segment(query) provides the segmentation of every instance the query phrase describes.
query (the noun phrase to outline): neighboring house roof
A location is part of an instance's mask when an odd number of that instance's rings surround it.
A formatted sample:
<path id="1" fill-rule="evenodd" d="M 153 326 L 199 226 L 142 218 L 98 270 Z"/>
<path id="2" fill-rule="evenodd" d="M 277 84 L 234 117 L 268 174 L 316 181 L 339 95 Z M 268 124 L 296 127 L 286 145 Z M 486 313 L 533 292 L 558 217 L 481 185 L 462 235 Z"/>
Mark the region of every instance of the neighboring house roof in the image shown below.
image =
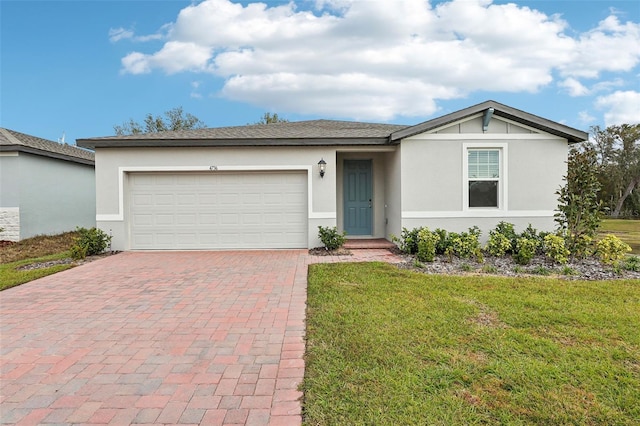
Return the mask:
<path id="1" fill-rule="evenodd" d="M 328 120 L 310 120 L 312 121 L 286 122 L 229 127 L 211 128 L 117 136 L 82 139 L 77 140 L 78 145 L 89 148 L 105 147 L 180 146 L 270 146 L 337 145 L 369 145 L 388 144 L 390 133 L 408 127 L 404 125 L 384 124 Z"/>
<path id="2" fill-rule="evenodd" d="M 91 165 L 95 164 L 94 157 L 94 153 L 85 149 L 40 138 L 4 128 L 0 128 L 0 152 L 14 151 L 22 152 L 84 164 Z"/>
<path id="3" fill-rule="evenodd" d="M 130 147 L 181 147 L 214 146 L 279 146 L 384 145 L 397 143 L 402 139 L 416 134 L 433 130 L 493 108 L 493 115 L 503 117 L 539 130 L 565 138 L 571 143 L 587 140 L 589 135 L 584 132 L 507 106 L 493 101 L 486 102 L 413 126 L 389 124 L 382 124 L 329 120 L 317 120 L 201 129 L 91 138 L 77 140 L 78 146 L 89 148 Z"/>
<path id="4" fill-rule="evenodd" d="M 421 133 L 426 132 L 440 128 L 452 123 L 480 113 L 493 108 L 493 115 L 503 117 L 515 122 L 567 139 L 571 143 L 581 142 L 588 140 L 588 133 L 564 125 L 499 103 L 491 100 L 422 123 L 414 126 L 406 127 L 395 132 L 390 136 L 390 140 L 394 141 Z"/>

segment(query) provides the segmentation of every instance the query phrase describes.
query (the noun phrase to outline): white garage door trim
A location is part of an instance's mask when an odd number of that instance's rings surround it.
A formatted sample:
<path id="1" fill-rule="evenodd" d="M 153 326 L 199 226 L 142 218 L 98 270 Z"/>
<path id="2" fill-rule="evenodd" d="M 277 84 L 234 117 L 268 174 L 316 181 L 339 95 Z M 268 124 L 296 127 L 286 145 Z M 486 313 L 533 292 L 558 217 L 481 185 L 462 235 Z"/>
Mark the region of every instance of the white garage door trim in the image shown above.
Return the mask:
<path id="1" fill-rule="evenodd" d="M 212 166 L 209 172 L 178 171 L 164 172 L 155 171 L 131 173 L 128 180 L 126 225 L 130 232 L 130 245 L 132 249 L 254 249 L 277 248 L 305 248 L 307 243 L 308 216 L 304 194 L 307 190 L 308 172 L 275 170 L 233 171 L 222 171 Z"/>

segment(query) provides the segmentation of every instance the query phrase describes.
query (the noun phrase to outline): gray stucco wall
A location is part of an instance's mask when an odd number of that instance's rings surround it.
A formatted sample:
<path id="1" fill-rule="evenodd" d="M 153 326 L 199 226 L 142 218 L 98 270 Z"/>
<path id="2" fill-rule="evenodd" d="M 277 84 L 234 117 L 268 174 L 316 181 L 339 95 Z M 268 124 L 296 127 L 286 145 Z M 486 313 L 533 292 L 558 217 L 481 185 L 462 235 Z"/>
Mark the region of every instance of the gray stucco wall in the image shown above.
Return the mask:
<path id="1" fill-rule="evenodd" d="M 20 239 L 28 238 L 36 235 L 47 234 L 53 234 L 73 230 L 77 227 L 95 227 L 95 179 L 94 170 L 92 166 L 27 154 L 19 153 L 19 170 L 16 176 L 20 187 L 19 199 L 20 207 Z"/>
<path id="2" fill-rule="evenodd" d="M 0 229 L 0 240 L 18 241 L 20 237 L 19 193 L 19 188 L 17 176 L 19 176 L 19 158 L 17 152 L 2 152 L 0 155 Z"/>
<path id="3" fill-rule="evenodd" d="M 127 220 L 127 170 L 164 171 L 207 171 L 211 165 L 223 170 L 234 168 L 238 170 L 276 170 L 280 167 L 304 167 L 310 170 L 309 176 L 312 194 L 311 203 L 309 211 L 308 240 L 309 247 L 321 246 L 318 236 L 318 226 L 336 226 L 337 217 L 336 208 L 336 182 L 337 176 L 336 149 L 330 147 L 288 148 L 284 147 L 207 148 L 96 149 L 97 223 L 99 228 L 113 235 L 112 246 L 113 250 L 126 250 L 130 249 Z M 320 178 L 317 164 L 322 157 L 327 163 L 327 171 L 324 178 Z M 124 178 L 121 189 L 119 184 L 120 176 Z"/>
<path id="4" fill-rule="evenodd" d="M 20 158 L 17 153 L 0 153 L 0 207 L 19 207 L 19 181 L 17 178 L 19 175 L 19 162 Z"/>
<path id="5" fill-rule="evenodd" d="M 475 225 L 481 228 L 485 238 L 498 222 L 505 221 L 515 224 L 520 231 L 530 223 L 539 230 L 550 231 L 555 230 L 554 212 L 557 207 L 557 197 L 555 192 L 563 183 L 562 179 L 566 172 L 568 145 L 567 140 L 548 134 L 536 132 L 493 118 L 488 133 L 482 133 L 480 120 L 476 118 L 467 122 L 458 124 L 437 133 L 416 135 L 402 141 L 401 159 L 402 227 L 411 228 L 426 226 L 459 232 Z M 465 158 L 469 148 L 500 148 L 502 155 L 502 184 L 499 208 L 469 208 L 465 200 L 468 184 L 465 178 Z"/>

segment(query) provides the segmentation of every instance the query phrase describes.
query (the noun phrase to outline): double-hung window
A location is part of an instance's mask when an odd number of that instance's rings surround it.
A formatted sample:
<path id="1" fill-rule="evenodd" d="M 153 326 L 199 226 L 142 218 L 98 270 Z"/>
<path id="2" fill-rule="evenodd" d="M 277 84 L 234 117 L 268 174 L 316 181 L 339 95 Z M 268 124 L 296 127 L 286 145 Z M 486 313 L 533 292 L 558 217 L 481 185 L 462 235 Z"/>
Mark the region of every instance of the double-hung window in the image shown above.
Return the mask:
<path id="1" fill-rule="evenodd" d="M 501 174 L 501 149 L 471 148 L 467 150 L 467 165 L 468 203 L 468 208 L 500 208 Z"/>

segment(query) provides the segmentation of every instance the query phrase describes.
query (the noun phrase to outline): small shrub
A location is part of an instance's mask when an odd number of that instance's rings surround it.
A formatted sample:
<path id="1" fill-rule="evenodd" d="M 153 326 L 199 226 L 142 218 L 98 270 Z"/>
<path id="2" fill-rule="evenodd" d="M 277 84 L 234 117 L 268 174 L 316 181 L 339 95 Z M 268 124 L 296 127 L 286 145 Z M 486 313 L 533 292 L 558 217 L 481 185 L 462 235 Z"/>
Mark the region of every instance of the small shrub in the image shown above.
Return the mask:
<path id="1" fill-rule="evenodd" d="M 427 228 L 422 228 L 418 233 L 418 239 L 417 260 L 425 262 L 433 262 L 435 258 L 436 252 L 436 245 L 439 239 L 439 235 L 431 231 Z"/>
<path id="2" fill-rule="evenodd" d="M 434 233 L 438 235 L 439 238 L 436 244 L 436 254 L 442 255 L 445 254 L 447 249 L 450 244 L 450 239 L 449 235 L 446 230 L 438 228 L 434 230 Z"/>
<path id="3" fill-rule="evenodd" d="M 595 249 L 593 239 L 590 235 L 583 234 L 573 239 L 574 248 L 571 254 L 576 257 L 583 259 L 591 256 L 595 254 Z"/>
<path id="4" fill-rule="evenodd" d="M 450 234 L 451 238 L 451 245 L 446 249 L 449 255 L 455 255 L 463 259 L 467 259 L 475 256 L 480 261 L 482 261 L 482 253 L 479 240 L 480 232 L 479 228 L 475 226 L 471 228 L 470 227 L 468 232 L 463 232 L 459 234 L 453 233 Z"/>
<path id="5" fill-rule="evenodd" d="M 503 256 L 512 250 L 512 244 L 509 238 L 502 234 L 491 231 L 489 240 L 486 247 L 486 251 L 492 256 L 499 257 Z"/>
<path id="6" fill-rule="evenodd" d="M 482 272 L 490 274 L 496 274 L 498 271 L 497 267 L 493 265 L 484 265 L 482 268 Z"/>
<path id="7" fill-rule="evenodd" d="M 519 274 L 526 273 L 526 269 L 519 265 L 516 265 L 514 268 L 514 273 Z"/>
<path id="8" fill-rule="evenodd" d="M 539 275 L 550 275 L 552 271 L 549 269 L 543 266 L 539 265 L 540 266 L 536 266 L 531 272 L 534 274 Z"/>
<path id="9" fill-rule="evenodd" d="M 606 264 L 615 264 L 624 259 L 626 253 L 632 250 L 630 246 L 619 239 L 619 238 L 612 234 L 607 234 L 604 238 L 597 242 L 596 247 L 597 247 L 596 252 L 601 261 Z"/>
<path id="10" fill-rule="evenodd" d="M 562 269 L 561 272 L 562 274 L 566 276 L 570 276 L 577 275 L 578 273 L 578 271 L 573 268 L 570 267 L 565 265 Z"/>
<path id="11" fill-rule="evenodd" d="M 346 241 L 346 232 L 339 233 L 336 227 L 326 227 L 318 226 L 319 232 L 318 234 L 319 238 L 327 250 L 335 250 L 341 247 Z"/>
<path id="12" fill-rule="evenodd" d="M 536 254 L 538 246 L 537 240 L 525 237 L 521 237 L 516 240 L 516 248 L 513 256 L 516 263 L 520 265 L 525 265 L 529 264 L 531 260 Z"/>
<path id="13" fill-rule="evenodd" d="M 640 272 L 640 257 L 636 256 L 628 256 L 625 261 L 623 268 L 628 271 Z"/>
<path id="14" fill-rule="evenodd" d="M 473 271 L 473 266 L 467 263 L 464 263 L 460 265 L 460 270 L 464 271 L 465 272 L 469 272 Z"/>
<path id="15" fill-rule="evenodd" d="M 398 243 L 401 251 L 408 254 L 416 254 L 418 251 L 418 233 L 424 228 L 419 227 L 410 230 L 403 228 L 400 238 L 394 237 L 393 240 Z"/>
<path id="16" fill-rule="evenodd" d="M 543 248 L 545 255 L 549 258 L 558 263 L 563 264 L 567 263 L 569 254 L 569 250 L 565 246 L 565 239 L 558 235 L 549 234 L 544 237 Z"/>
<path id="17" fill-rule="evenodd" d="M 71 258 L 78 259 L 83 259 L 87 256 L 96 255 L 105 251 L 110 243 L 112 238 L 103 231 L 95 227 L 88 229 L 80 227 L 77 230 L 78 234 L 70 250 Z"/>
<path id="18" fill-rule="evenodd" d="M 529 224 L 525 230 L 519 236 L 535 240 L 537 241 L 537 254 L 543 255 L 543 247 L 544 237 L 550 233 L 546 232 L 539 232 Z"/>
<path id="19" fill-rule="evenodd" d="M 496 226 L 493 232 L 505 236 L 511 243 L 514 247 L 518 236 L 515 231 L 513 224 L 507 222 L 501 221 Z"/>

